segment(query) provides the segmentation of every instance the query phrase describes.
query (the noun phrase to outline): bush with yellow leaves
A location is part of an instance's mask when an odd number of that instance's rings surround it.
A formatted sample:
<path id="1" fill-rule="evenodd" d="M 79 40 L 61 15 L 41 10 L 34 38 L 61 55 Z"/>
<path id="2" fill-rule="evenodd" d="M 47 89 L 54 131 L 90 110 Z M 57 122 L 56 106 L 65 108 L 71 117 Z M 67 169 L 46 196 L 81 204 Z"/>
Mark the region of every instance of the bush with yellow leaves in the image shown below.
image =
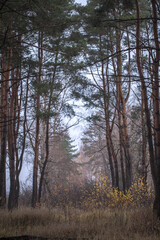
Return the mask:
<path id="1" fill-rule="evenodd" d="M 143 206 L 150 205 L 151 203 L 153 198 L 153 194 L 151 190 L 149 188 L 148 183 L 144 183 L 143 179 L 141 178 L 136 179 L 135 181 L 128 190 L 127 190 L 125 194 L 124 192 L 112 187 L 110 182 L 108 178 L 103 176 L 100 176 L 95 182 L 94 187 L 93 185 L 92 191 L 84 191 L 81 198 L 81 206 L 86 209 L 91 208 L 99 208 L 114 207 L 112 208 L 123 207 Z"/>
<path id="2" fill-rule="evenodd" d="M 87 182 L 83 182 L 79 185 L 74 185 L 69 182 L 65 184 L 60 184 L 54 185 L 52 201 L 52 206 L 55 206 L 63 208 L 67 206 L 80 208 L 87 209 L 97 209 L 109 207 L 110 208 L 134 207 L 137 206 L 146 206 L 151 204 L 153 200 L 153 193 L 150 189 L 148 184 L 141 178 L 137 178 L 128 190 L 124 194 L 124 192 L 112 187 L 110 180 L 106 176 L 100 175 L 95 181 Z"/>

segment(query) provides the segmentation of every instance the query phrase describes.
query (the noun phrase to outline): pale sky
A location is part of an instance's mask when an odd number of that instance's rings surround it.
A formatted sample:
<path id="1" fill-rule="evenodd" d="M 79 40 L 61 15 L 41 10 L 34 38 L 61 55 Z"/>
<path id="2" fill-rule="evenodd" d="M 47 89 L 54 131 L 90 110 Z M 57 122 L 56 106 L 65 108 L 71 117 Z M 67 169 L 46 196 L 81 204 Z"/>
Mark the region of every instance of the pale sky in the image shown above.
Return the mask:
<path id="1" fill-rule="evenodd" d="M 87 1 L 88 0 L 76 0 L 74 1 L 83 5 L 86 5 Z"/>

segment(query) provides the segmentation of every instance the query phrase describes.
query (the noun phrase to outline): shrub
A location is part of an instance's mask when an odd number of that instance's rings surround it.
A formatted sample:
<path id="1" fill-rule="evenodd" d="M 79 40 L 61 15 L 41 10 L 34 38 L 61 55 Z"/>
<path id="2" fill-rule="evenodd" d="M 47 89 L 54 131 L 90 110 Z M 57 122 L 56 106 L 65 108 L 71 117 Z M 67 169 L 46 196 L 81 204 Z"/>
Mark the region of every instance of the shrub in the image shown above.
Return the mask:
<path id="1" fill-rule="evenodd" d="M 94 186 L 91 192 L 84 190 L 84 191 L 81 198 L 81 203 L 83 208 L 98 208 L 113 207 L 111 208 L 124 207 L 143 206 L 150 205 L 152 201 L 153 197 L 153 193 L 152 192 L 149 188 L 148 183 L 144 183 L 143 179 L 141 178 L 135 180 L 135 181 L 128 190 L 127 190 L 125 194 L 124 192 L 112 187 L 110 182 L 108 178 L 103 176 L 100 176 L 95 182 Z"/>

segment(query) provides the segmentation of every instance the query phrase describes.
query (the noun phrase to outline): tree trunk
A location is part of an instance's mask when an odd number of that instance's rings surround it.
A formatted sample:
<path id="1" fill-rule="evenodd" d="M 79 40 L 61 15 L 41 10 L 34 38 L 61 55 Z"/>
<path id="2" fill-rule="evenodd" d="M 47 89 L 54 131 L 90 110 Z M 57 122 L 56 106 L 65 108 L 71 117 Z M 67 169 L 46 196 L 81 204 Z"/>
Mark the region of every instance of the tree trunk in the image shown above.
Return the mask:
<path id="1" fill-rule="evenodd" d="M 118 117 L 119 133 L 119 142 L 120 158 L 121 170 L 122 180 L 123 190 L 125 194 L 126 190 L 126 182 L 125 175 L 124 164 L 123 153 L 123 149 L 122 147 L 123 143 L 122 134 L 122 130 L 121 115 L 119 110 L 118 112 Z M 119 107 L 117 108 L 119 109 Z"/>
<path id="2" fill-rule="evenodd" d="M 6 123 L 7 121 L 7 117 L 5 116 L 2 118 L 0 119 L 3 119 L 3 124 L 2 122 L 3 126 L 1 128 L 2 133 L 1 134 L 1 151 L 0 168 L 0 208 L 5 208 L 6 204 L 6 149 L 7 133 L 7 127 Z"/>
<path id="3" fill-rule="evenodd" d="M 8 209 L 11 210 L 16 207 L 15 200 L 16 186 L 15 177 L 15 135 L 14 131 L 15 127 L 15 120 L 16 122 L 15 115 L 15 109 L 16 89 L 16 80 L 14 80 L 14 71 L 13 67 L 15 66 L 12 66 L 11 77 L 12 90 L 12 94 L 10 98 L 9 115 L 8 137 L 8 144 L 9 162 L 10 181 L 10 189 L 8 203 Z M 11 56 L 13 59 L 13 50 L 10 51 L 12 52 Z"/>
<path id="4" fill-rule="evenodd" d="M 17 125 L 15 131 L 16 132 L 14 138 L 15 136 L 15 141 L 16 147 L 15 145 L 16 157 L 16 163 L 15 176 L 16 174 L 15 181 L 16 181 L 15 186 L 15 206 L 18 207 L 19 197 L 20 187 L 20 183 L 19 178 L 23 164 L 23 159 L 26 143 L 26 129 L 27 113 L 28 95 L 28 87 L 29 89 L 28 83 L 30 75 L 30 68 L 28 71 L 28 75 L 26 83 L 26 92 L 24 110 L 24 119 L 22 128 L 23 130 L 21 134 L 22 138 L 23 136 L 22 147 L 21 151 L 19 154 L 20 149 L 17 149 L 17 139 L 16 135 L 17 137 L 19 133 L 20 128 L 19 130 L 20 122 L 20 116 L 19 112 L 20 112 L 22 105 L 21 107 L 22 98 L 21 100 L 23 89 L 23 85 L 21 81 L 21 92 L 20 96 L 19 105 L 18 104 L 18 98 L 17 101 L 15 110 L 17 107 Z M 21 79 L 21 76 L 19 76 L 19 79 Z M 18 75 L 17 78 L 18 80 Z"/>
<path id="5" fill-rule="evenodd" d="M 160 159 L 158 155 L 156 154 L 158 158 L 155 159 L 154 149 L 153 144 L 152 131 L 152 127 L 150 113 L 148 105 L 148 99 L 146 86 L 145 81 L 142 70 L 141 62 L 140 57 L 140 48 L 139 50 L 140 44 L 140 20 L 139 5 L 137 0 L 135 0 L 136 6 L 137 16 L 137 20 L 136 39 L 136 51 L 137 65 L 140 77 L 141 83 L 142 92 L 144 101 L 145 111 L 145 115 L 147 127 L 148 135 L 149 152 L 150 156 L 150 163 L 152 176 L 155 192 L 155 198 L 153 208 L 154 215 L 158 218 L 160 218 L 160 176 L 159 165 Z M 159 127 L 157 130 L 157 141 L 159 138 L 158 132 Z M 155 1 L 152 1 L 152 6 L 154 5 Z M 153 13 L 154 11 L 154 6 L 153 8 Z M 155 82 L 157 81 L 155 78 Z M 156 95 L 153 97 L 157 97 Z M 159 151 L 158 149 L 157 154 Z M 154 19 L 156 19 L 155 16 Z M 158 123 L 158 118 L 157 121 Z"/>
<path id="6" fill-rule="evenodd" d="M 0 162 L 0 206 L 1 208 L 5 208 L 6 204 L 6 156 L 7 150 L 6 152 L 7 143 L 7 139 L 8 127 L 7 129 L 8 123 L 8 99 L 9 79 L 10 72 L 9 68 L 9 65 L 7 61 L 7 60 L 9 57 L 9 51 L 5 52 L 2 52 L 2 70 L 3 72 L 1 80 L 2 80 L 1 85 L 1 121 L 0 125 L 1 135 L 1 142 L 0 140 L 1 147 L 0 151 L 1 155 Z"/>
<path id="7" fill-rule="evenodd" d="M 42 67 L 43 54 L 42 45 L 43 40 L 42 33 L 39 32 L 39 41 L 38 45 L 39 45 L 38 51 L 39 63 L 39 74 L 37 80 L 37 99 L 36 112 L 37 110 L 36 117 L 36 129 L 35 146 L 35 154 L 33 170 L 33 181 L 32 198 L 32 207 L 34 207 L 36 206 L 38 190 L 38 167 L 39 149 L 39 138 L 40 120 L 39 116 L 40 106 L 40 98 L 39 85 L 41 81 Z"/>
<path id="8" fill-rule="evenodd" d="M 158 34 L 157 17 L 156 2 L 155 0 L 151 0 L 152 5 L 153 17 L 153 26 L 154 38 L 156 50 L 156 54 L 155 58 L 153 62 L 153 68 L 154 84 L 152 90 L 153 88 L 153 94 L 152 94 L 154 99 L 153 104 L 154 125 L 155 137 L 155 166 L 157 171 L 155 172 L 157 173 L 156 177 L 155 196 L 154 206 L 153 207 L 155 215 L 159 218 L 160 218 L 160 107 L 159 88 L 159 67 L 160 55 L 159 38 Z"/>
<path id="9" fill-rule="evenodd" d="M 109 94 L 110 96 L 110 91 L 108 77 L 108 62 L 107 62 L 105 67 L 103 60 L 101 64 L 102 81 L 103 97 L 104 110 L 105 118 L 106 137 L 106 141 L 108 152 L 109 162 L 111 174 L 112 184 L 112 186 L 118 188 L 119 190 L 119 178 L 118 163 L 117 158 L 115 154 L 111 133 L 112 133 L 110 124 L 109 107 L 110 103 L 110 99 Z M 100 38 L 100 52 L 102 52 L 101 45 L 101 35 Z"/>
<path id="10" fill-rule="evenodd" d="M 48 161 L 49 153 L 49 120 L 48 118 L 46 125 L 46 142 L 45 140 L 46 146 L 46 154 L 44 162 L 42 168 L 40 179 L 39 188 L 38 201 L 40 204 L 42 193 L 42 189 L 44 178 L 46 166 Z"/>
<path id="11" fill-rule="evenodd" d="M 141 117 L 142 133 L 142 175 L 141 173 L 144 184 L 148 183 L 147 182 L 147 173 L 146 158 L 147 157 L 146 154 L 146 133 L 145 126 L 144 111 L 144 103 L 143 94 L 140 95 L 142 95 L 141 100 L 142 98 L 141 109 Z"/>
<path id="12" fill-rule="evenodd" d="M 122 139 L 123 141 L 122 145 L 124 149 L 125 156 L 126 170 L 126 186 L 127 190 L 131 185 L 132 181 L 132 169 L 130 153 L 130 149 L 128 131 L 127 117 L 126 110 L 126 105 L 122 89 L 122 65 L 121 46 L 121 38 L 119 30 L 117 30 L 117 52 L 119 53 L 117 57 L 117 71 L 118 79 L 117 86 L 118 96 L 118 100 L 117 98 L 119 108 L 118 110 L 122 116 L 122 130 L 121 128 L 122 137 L 120 140 Z"/>

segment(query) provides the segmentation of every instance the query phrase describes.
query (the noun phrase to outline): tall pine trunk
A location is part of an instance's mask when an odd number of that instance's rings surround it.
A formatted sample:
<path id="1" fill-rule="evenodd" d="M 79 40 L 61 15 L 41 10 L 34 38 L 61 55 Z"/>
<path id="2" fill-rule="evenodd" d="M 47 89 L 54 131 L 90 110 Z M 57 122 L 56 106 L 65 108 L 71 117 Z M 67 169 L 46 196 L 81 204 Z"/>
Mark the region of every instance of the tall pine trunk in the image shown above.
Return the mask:
<path id="1" fill-rule="evenodd" d="M 141 85 L 142 92 L 144 101 L 145 115 L 147 127 L 148 137 L 149 150 L 150 158 L 150 163 L 152 176 L 155 192 L 155 198 L 153 208 L 154 215 L 158 218 L 160 218 L 160 155 L 159 151 L 160 145 L 160 138 L 159 117 L 159 106 L 158 108 L 159 100 L 159 93 L 158 74 L 159 50 L 157 43 L 158 38 L 157 31 L 157 17 L 156 13 L 155 0 L 151 1 L 152 3 L 153 14 L 154 18 L 153 23 L 153 27 L 156 49 L 156 58 L 153 65 L 154 71 L 154 77 L 153 82 L 154 80 L 153 97 L 153 105 L 154 103 L 153 110 L 154 118 L 157 119 L 153 121 L 154 127 L 153 125 L 155 132 L 156 130 L 156 135 L 155 146 L 153 145 L 152 130 L 152 126 L 149 107 L 148 106 L 148 101 L 147 90 L 143 73 L 142 68 L 142 66 L 140 56 L 140 14 L 139 5 L 137 0 L 135 0 L 136 5 L 137 17 L 136 41 L 136 51 L 137 65 L 140 77 Z M 155 152 L 154 150 L 155 147 Z"/>
<path id="2" fill-rule="evenodd" d="M 0 146 L 0 155 L 1 153 L 0 160 L 0 206 L 1 208 L 5 208 L 6 204 L 6 164 L 7 144 L 8 124 L 8 97 L 9 83 L 10 69 L 8 61 L 9 57 L 9 51 L 8 48 L 6 52 L 2 51 L 2 70 L 1 87 L 1 100 L 0 98 L 1 106 L 0 115 L 1 119 L 0 126 L 1 133 Z"/>
<path id="3" fill-rule="evenodd" d="M 155 138 L 155 163 L 156 171 L 155 169 L 156 175 L 155 196 L 154 207 L 154 212 L 157 217 L 160 218 L 160 107 L 159 88 L 159 68 L 160 56 L 160 52 L 159 39 L 158 32 L 157 15 L 156 2 L 155 0 L 151 0 L 153 15 L 153 26 L 154 38 L 156 50 L 156 55 L 153 62 L 153 74 L 154 78 L 153 93 L 152 93 L 154 98 L 153 105 L 154 124 Z"/>
<path id="4" fill-rule="evenodd" d="M 117 76 L 118 74 L 117 81 L 117 89 L 118 95 L 117 93 L 118 99 L 117 99 L 119 107 L 119 109 L 118 110 L 122 116 L 122 127 L 121 131 L 122 135 L 122 144 L 124 151 L 125 160 L 126 178 L 126 186 L 127 190 L 131 185 L 132 181 L 132 167 L 130 153 L 130 148 L 128 130 L 127 115 L 126 110 L 126 106 L 125 99 L 123 94 L 122 85 L 122 64 L 121 45 L 121 37 L 120 30 L 117 30 L 117 35 L 116 33 L 117 39 L 117 53 L 118 51 L 117 60 Z"/>

